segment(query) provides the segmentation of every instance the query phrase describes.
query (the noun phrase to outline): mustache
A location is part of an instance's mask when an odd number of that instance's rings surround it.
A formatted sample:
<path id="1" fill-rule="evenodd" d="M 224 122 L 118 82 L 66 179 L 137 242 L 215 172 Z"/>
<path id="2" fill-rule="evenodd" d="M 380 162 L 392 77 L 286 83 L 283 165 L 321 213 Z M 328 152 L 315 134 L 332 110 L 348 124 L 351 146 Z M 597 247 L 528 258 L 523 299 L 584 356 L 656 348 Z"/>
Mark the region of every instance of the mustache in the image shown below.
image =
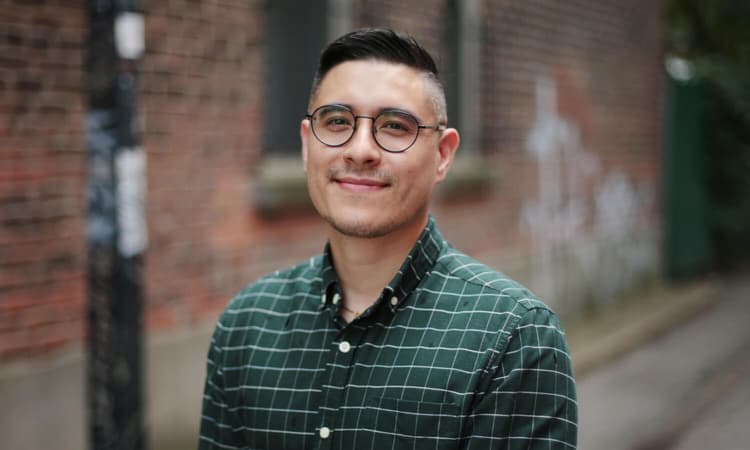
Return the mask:
<path id="1" fill-rule="evenodd" d="M 385 184 L 392 184 L 397 181 L 397 177 L 388 172 L 380 170 L 360 170 L 344 167 L 333 167 L 328 169 L 327 174 L 329 179 L 339 179 L 347 177 L 364 178 L 373 180 Z"/>

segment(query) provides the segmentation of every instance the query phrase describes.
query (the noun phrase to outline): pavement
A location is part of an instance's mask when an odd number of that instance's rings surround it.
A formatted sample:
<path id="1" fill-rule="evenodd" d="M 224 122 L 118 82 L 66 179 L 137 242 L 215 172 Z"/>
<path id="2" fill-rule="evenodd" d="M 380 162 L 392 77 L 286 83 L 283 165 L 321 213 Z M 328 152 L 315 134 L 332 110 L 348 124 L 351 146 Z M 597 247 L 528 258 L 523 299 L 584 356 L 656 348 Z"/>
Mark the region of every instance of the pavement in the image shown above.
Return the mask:
<path id="1" fill-rule="evenodd" d="M 616 306 L 595 316 L 568 325 L 568 337 L 576 372 L 579 403 L 579 449 L 584 450 L 750 450 L 750 276 L 750 271 L 743 274 L 653 289 L 650 293 L 621 307 Z"/>
<path id="2" fill-rule="evenodd" d="M 750 450 L 750 270 L 739 276 L 719 277 L 672 285 L 659 284 L 631 298 L 577 321 L 564 321 L 576 373 L 579 402 L 579 450 Z M 27 363 L 0 371 L 0 402 L 10 414 L 0 419 L 0 448 L 57 448 L 74 449 L 85 448 L 85 397 L 84 393 L 85 357 L 81 352 L 36 367 Z M 146 364 L 149 449 L 194 448 L 205 364 L 204 349 L 212 328 L 149 339 Z"/>

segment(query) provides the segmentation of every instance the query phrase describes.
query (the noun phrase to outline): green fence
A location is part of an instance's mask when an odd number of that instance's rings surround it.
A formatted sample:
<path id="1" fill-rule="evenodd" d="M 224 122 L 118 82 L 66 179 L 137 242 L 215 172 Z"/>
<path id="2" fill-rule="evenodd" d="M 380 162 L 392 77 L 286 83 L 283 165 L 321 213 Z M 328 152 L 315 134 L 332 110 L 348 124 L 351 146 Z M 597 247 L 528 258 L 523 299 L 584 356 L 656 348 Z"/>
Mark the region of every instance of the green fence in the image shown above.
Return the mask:
<path id="1" fill-rule="evenodd" d="M 696 81 L 682 82 L 668 76 L 666 131 L 665 136 L 666 148 L 664 162 L 664 260 L 667 277 L 680 277 L 693 275 L 704 271 L 711 266 L 712 252 L 709 228 L 709 212 L 708 179 L 706 169 L 705 85 Z"/>

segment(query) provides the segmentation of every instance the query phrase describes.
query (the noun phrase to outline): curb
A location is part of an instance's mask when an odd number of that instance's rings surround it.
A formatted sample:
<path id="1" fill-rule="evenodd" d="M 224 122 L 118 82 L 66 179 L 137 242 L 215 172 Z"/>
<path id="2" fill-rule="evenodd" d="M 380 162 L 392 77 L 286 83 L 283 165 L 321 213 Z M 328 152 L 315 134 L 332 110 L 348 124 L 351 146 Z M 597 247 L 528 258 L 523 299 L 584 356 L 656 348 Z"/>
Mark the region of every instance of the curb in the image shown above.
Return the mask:
<path id="1" fill-rule="evenodd" d="M 687 429 L 718 401 L 730 393 L 732 388 L 743 382 L 750 374 L 750 349 L 746 348 L 740 355 L 734 355 L 725 362 L 722 370 L 713 375 L 695 392 L 693 397 L 672 416 L 666 420 L 666 424 L 659 431 L 645 437 L 633 447 L 633 450 L 668 450 L 677 445 Z"/>
<path id="2" fill-rule="evenodd" d="M 717 286 L 713 280 L 707 279 L 683 284 L 659 286 L 646 292 L 642 297 L 606 308 L 592 316 L 573 321 L 567 334 L 575 376 L 580 379 L 593 370 L 617 358 L 694 317 L 717 304 L 716 296 Z"/>

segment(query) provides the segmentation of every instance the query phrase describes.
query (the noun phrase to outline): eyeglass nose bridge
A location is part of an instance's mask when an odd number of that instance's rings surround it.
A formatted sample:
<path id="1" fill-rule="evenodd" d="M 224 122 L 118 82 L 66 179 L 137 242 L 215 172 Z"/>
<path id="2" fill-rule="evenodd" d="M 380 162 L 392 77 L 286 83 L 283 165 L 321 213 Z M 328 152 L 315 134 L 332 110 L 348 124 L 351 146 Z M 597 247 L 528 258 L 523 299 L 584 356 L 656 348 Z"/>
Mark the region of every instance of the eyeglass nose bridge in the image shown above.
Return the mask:
<path id="1" fill-rule="evenodd" d="M 342 143 L 336 146 L 339 147 L 343 146 L 351 141 L 354 137 L 357 131 L 358 127 L 358 119 L 362 118 L 372 120 L 370 129 L 373 140 L 379 147 L 385 149 L 382 144 L 378 141 L 377 136 L 377 129 L 375 125 L 378 116 L 356 115 L 352 113 L 352 116 L 354 120 L 350 136 Z"/>
<path id="2" fill-rule="evenodd" d="M 376 137 L 377 133 L 377 129 L 375 125 L 376 119 L 377 121 L 378 116 L 356 115 L 352 114 L 354 119 L 354 123 L 352 129 L 352 134 L 347 141 L 351 139 L 356 133 L 358 126 L 358 119 L 362 118 L 371 120 L 371 129 L 372 135 L 377 144 L 377 139 Z"/>

